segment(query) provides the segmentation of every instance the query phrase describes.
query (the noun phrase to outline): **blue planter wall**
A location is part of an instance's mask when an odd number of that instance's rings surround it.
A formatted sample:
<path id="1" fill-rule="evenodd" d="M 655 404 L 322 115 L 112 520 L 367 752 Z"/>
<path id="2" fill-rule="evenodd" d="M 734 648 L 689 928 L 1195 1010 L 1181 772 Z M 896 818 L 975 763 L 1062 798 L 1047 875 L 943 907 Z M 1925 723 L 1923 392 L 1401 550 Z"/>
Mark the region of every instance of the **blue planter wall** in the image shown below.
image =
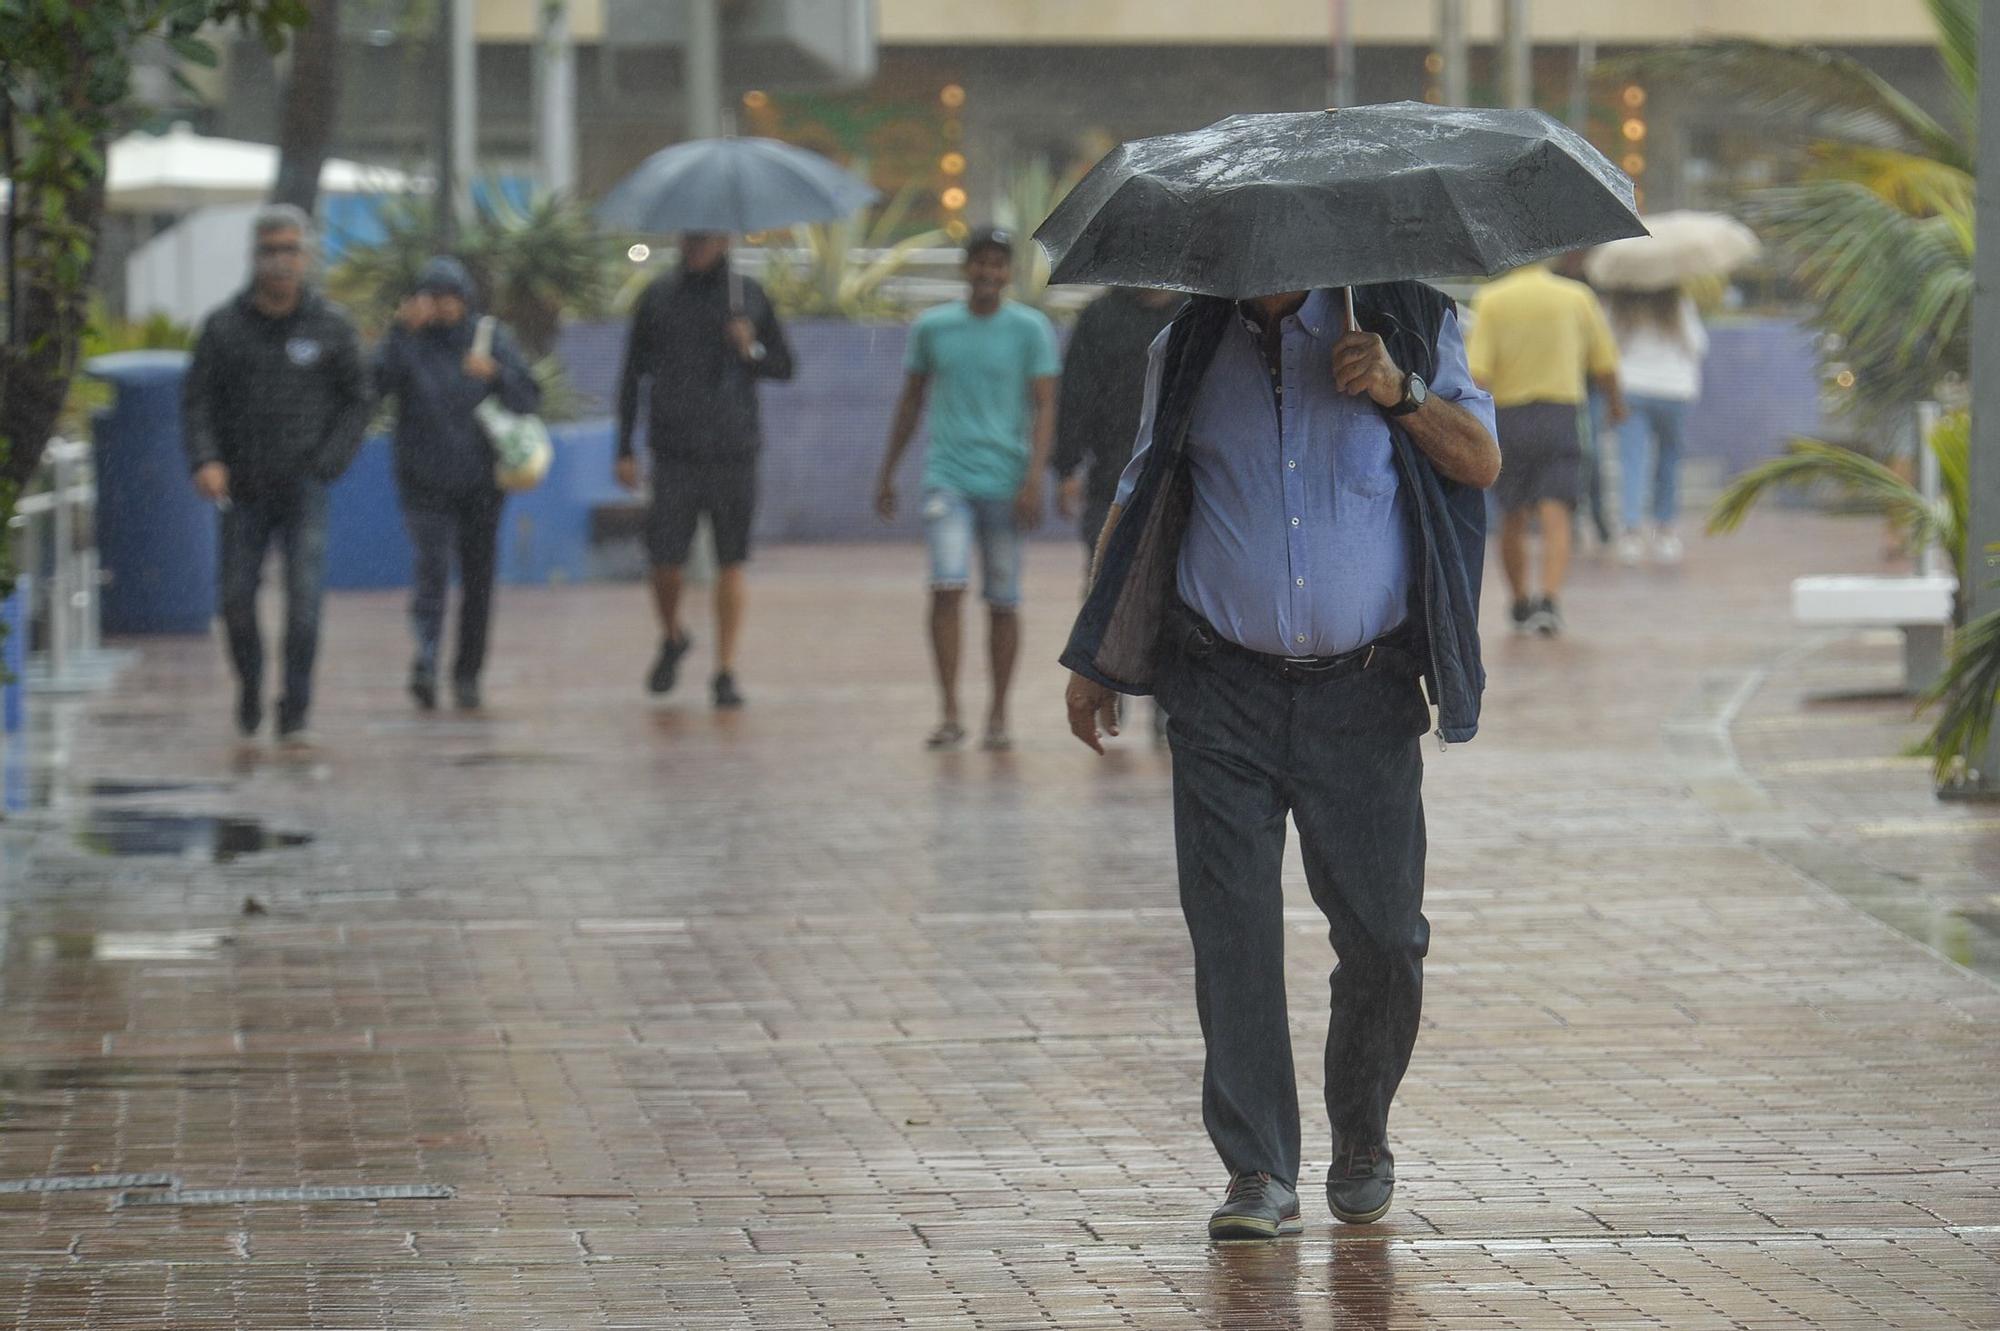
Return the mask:
<path id="1" fill-rule="evenodd" d="M 611 481 L 612 427 L 602 419 L 553 426 L 554 456 L 548 476 L 536 491 L 508 497 L 501 533 L 498 577 L 508 585 L 533 585 L 587 580 L 596 574 L 589 533 L 592 509 L 629 500 Z M 412 557 L 396 493 L 390 440 L 371 438 L 331 493 L 328 586 L 349 589 L 405 587 L 410 581 Z"/>
<path id="2" fill-rule="evenodd" d="M 922 438 L 914 444 L 899 476 L 905 504 L 897 522 L 885 527 L 872 516 L 873 480 L 901 382 L 906 326 L 806 320 L 787 326 L 800 367 L 791 383 L 766 385 L 762 398 L 766 440 L 757 535 L 767 541 L 859 540 L 921 536 L 912 501 L 921 468 Z M 1747 319 L 1714 326 L 1705 370 L 1706 394 L 1690 415 L 1687 445 L 1690 455 L 1722 458 L 1730 475 L 1776 452 L 1791 435 L 1820 429 L 1819 375 L 1812 334 L 1793 319 Z M 592 323 L 565 328 L 558 350 L 576 387 L 601 409 L 612 409 L 625 340 L 624 324 Z M 1073 524 L 1052 518 L 1040 534 L 1074 540 Z"/>

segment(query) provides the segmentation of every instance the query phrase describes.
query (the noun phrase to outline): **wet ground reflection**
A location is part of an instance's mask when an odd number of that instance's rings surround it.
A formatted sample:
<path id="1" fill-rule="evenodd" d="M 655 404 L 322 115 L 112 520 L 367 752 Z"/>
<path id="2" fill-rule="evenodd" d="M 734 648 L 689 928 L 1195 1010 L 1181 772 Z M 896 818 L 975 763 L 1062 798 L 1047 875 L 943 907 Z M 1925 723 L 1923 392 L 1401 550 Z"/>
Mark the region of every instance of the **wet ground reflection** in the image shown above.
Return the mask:
<path id="1" fill-rule="evenodd" d="M 77 841 L 87 851 L 108 856 L 167 856 L 226 863 L 248 854 L 309 844 L 314 839 L 310 833 L 275 831 L 258 819 L 223 816 L 171 814 L 145 810 L 93 809 L 77 830 Z"/>
<path id="2" fill-rule="evenodd" d="M 1208 1296 L 1197 1310 L 1219 1327 L 1270 1328 L 1274 1331 L 1370 1331 L 1387 1327 L 1396 1311 L 1396 1285 L 1389 1243 L 1372 1241 L 1334 1242 L 1324 1264 L 1317 1288 L 1308 1269 L 1318 1261 L 1318 1245 L 1293 1241 L 1214 1244 L 1207 1253 Z"/>

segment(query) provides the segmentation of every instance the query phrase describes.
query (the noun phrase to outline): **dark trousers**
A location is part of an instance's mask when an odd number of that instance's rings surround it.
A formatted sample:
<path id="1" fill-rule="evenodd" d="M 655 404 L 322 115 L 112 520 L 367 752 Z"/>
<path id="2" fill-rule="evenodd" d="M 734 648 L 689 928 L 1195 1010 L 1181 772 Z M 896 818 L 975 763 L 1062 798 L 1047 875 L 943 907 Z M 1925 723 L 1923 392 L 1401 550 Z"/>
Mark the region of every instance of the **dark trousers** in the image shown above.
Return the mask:
<path id="1" fill-rule="evenodd" d="M 457 644 L 451 672 L 454 682 L 475 684 L 482 672 L 487 649 L 497 558 L 497 547 L 504 496 L 498 491 L 480 492 L 456 501 L 403 510 L 414 553 L 413 588 L 409 611 L 416 644 L 414 667 L 434 676 L 437 672 L 451 571 L 455 558 L 460 585 Z"/>
<path id="2" fill-rule="evenodd" d="M 1260 665 L 1216 648 L 1198 632 L 1164 666 L 1159 686 L 1169 718 L 1180 895 L 1195 954 L 1197 1008 L 1207 1049 L 1203 1094 L 1204 1122 L 1224 1163 L 1233 1172 L 1264 1172 L 1296 1186 L 1300 1165 L 1300 1118 L 1286 1006 L 1281 871 L 1288 813 L 1298 826 L 1308 886 L 1327 921 L 1338 964 L 1331 974 L 1331 1015 L 1325 1051 L 1325 1101 L 1336 1142 L 1384 1143 L 1390 1104 L 1408 1063 L 1418 1030 L 1428 926 L 1421 909 L 1426 838 L 1421 801 L 1421 738 L 1430 723 L 1418 680 L 1404 668 L 1371 668 L 1320 683 L 1291 684 Z"/>
<path id="3" fill-rule="evenodd" d="M 320 482 L 307 481 L 277 491 L 239 496 L 220 516 L 220 601 L 232 662 L 244 694 L 262 700 L 264 653 L 257 613 L 257 598 L 266 556 L 273 543 L 282 550 L 285 574 L 284 690 L 278 707 L 281 730 L 302 727 L 310 707 L 326 569 L 327 535 L 327 489 Z"/>

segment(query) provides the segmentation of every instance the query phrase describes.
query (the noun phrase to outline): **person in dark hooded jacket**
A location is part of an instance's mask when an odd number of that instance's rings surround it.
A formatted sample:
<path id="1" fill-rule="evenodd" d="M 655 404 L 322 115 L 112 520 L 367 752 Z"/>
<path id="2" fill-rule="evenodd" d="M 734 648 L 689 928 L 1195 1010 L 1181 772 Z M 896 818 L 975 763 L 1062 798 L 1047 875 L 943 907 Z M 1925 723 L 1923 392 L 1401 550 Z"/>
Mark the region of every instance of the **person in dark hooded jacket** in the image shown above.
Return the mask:
<path id="1" fill-rule="evenodd" d="M 426 263 L 413 294 L 403 301 L 376 357 L 375 381 L 378 394 L 397 398 L 393 446 L 398 490 L 414 552 L 414 574 L 410 612 L 416 647 L 408 688 L 419 707 L 429 711 L 437 705 L 438 661 L 452 560 L 456 559 L 461 588 L 457 644 L 451 675 L 456 706 L 468 710 L 480 706 L 480 677 L 486 655 L 503 494 L 496 481 L 493 449 L 475 415 L 475 408 L 491 394 L 514 413 L 534 412 L 541 392 L 517 345 L 504 327 L 493 328 L 490 354 L 478 355 L 472 285 L 465 267 L 456 259 L 440 256 Z"/>

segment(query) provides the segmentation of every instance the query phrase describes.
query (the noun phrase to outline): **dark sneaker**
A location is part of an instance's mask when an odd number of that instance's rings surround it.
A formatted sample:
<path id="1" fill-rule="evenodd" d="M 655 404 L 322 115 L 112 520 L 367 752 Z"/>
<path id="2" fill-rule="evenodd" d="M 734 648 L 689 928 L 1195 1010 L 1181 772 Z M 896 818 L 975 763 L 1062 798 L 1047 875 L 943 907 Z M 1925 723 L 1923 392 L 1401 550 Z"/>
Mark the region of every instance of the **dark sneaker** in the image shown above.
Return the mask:
<path id="1" fill-rule="evenodd" d="M 1554 597 L 1544 596 L 1534 607 L 1529 624 L 1535 632 L 1545 637 L 1554 637 L 1559 635 L 1565 626 L 1563 617 Z"/>
<path id="2" fill-rule="evenodd" d="M 413 666 L 410 676 L 408 686 L 409 693 L 419 709 L 428 712 L 436 709 L 438 701 L 436 678 L 433 672 L 420 666 Z"/>
<path id="3" fill-rule="evenodd" d="M 1232 1176 L 1226 1201 L 1211 1215 L 1208 1224 L 1209 1237 L 1215 1240 L 1239 1240 L 1268 1239 L 1301 1233 L 1303 1229 L 1298 1196 L 1294 1189 L 1263 1173 L 1239 1173 Z"/>
<path id="4" fill-rule="evenodd" d="M 480 709 L 482 705 L 481 689 L 477 681 L 456 681 L 454 685 L 454 703 L 459 711 L 475 711 Z"/>
<path id="5" fill-rule="evenodd" d="M 1517 633 L 1526 633 L 1532 630 L 1536 607 L 1534 603 L 1525 599 L 1514 601 L 1510 613 L 1510 621 L 1513 631 Z"/>
<path id="6" fill-rule="evenodd" d="M 255 692 L 240 692 L 236 712 L 236 723 L 239 734 L 245 739 L 254 738 L 261 728 L 263 717 L 263 704 Z"/>
<path id="7" fill-rule="evenodd" d="M 1380 1220 L 1389 1209 L 1394 1189 L 1393 1157 L 1385 1145 L 1338 1150 L 1328 1172 L 1327 1194 L 1330 1210 L 1336 1219 L 1349 1224 L 1369 1224 Z"/>
<path id="8" fill-rule="evenodd" d="M 684 632 L 678 639 L 665 639 L 647 680 L 647 690 L 654 694 L 665 694 L 673 688 L 677 680 L 679 667 L 682 659 L 692 644 L 692 635 Z"/>
<path id="9" fill-rule="evenodd" d="M 714 706 L 718 709 L 728 710 L 741 709 L 747 701 L 738 689 L 731 673 L 723 672 L 714 677 L 712 684 Z"/>

